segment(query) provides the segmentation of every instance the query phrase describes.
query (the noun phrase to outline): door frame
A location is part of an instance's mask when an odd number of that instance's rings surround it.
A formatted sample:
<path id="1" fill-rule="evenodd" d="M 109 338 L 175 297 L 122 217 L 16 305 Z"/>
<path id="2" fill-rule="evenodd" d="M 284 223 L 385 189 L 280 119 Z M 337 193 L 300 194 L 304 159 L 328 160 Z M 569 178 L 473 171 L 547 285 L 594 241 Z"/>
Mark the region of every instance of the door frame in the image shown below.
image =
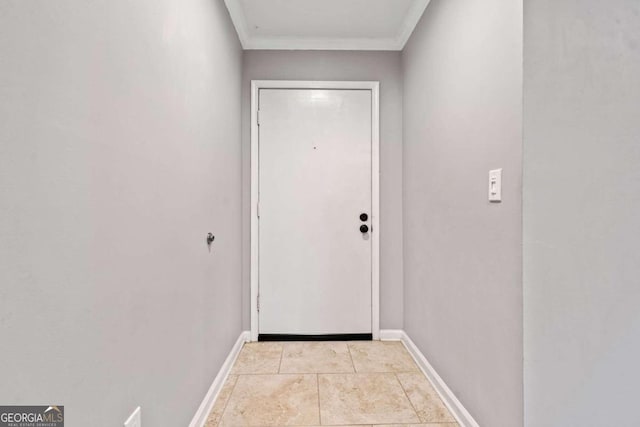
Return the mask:
<path id="1" fill-rule="evenodd" d="M 372 259 L 371 290 L 372 336 L 374 340 L 379 339 L 380 326 L 379 321 L 379 238 L 380 234 L 379 211 L 379 178 L 380 174 L 379 153 L 379 81 L 293 81 L 271 80 L 252 80 L 251 85 L 251 230 L 250 238 L 251 242 L 251 269 L 250 273 L 251 289 L 251 341 L 257 341 L 259 332 L 259 317 L 258 306 L 259 284 L 259 247 L 258 243 L 259 233 L 258 205 L 259 199 L 259 156 L 258 105 L 260 89 L 299 89 L 370 90 L 372 95 L 371 111 L 372 159 L 371 171 L 372 193 L 371 229 Z"/>

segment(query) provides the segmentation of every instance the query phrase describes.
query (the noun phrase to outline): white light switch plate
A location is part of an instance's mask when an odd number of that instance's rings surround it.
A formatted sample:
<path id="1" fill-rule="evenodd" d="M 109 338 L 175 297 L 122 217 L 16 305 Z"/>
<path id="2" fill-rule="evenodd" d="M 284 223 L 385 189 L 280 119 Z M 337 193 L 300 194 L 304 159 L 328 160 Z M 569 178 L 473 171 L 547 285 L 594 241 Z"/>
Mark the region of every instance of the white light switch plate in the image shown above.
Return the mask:
<path id="1" fill-rule="evenodd" d="M 488 194 L 490 202 L 501 202 L 502 200 L 501 192 L 502 182 L 502 169 L 497 169 L 489 171 L 489 194 Z"/>
<path id="2" fill-rule="evenodd" d="M 141 408 L 137 407 L 135 410 L 125 422 L 123 427 L 141 427 Z"/>

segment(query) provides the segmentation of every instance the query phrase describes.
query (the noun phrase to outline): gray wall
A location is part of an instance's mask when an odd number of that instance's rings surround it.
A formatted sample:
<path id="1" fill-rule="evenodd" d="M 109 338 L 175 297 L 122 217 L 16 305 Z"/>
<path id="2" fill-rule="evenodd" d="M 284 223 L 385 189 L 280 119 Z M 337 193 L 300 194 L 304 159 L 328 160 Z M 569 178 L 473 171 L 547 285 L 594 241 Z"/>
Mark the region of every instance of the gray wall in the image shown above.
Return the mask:
<path id="1" fill-rule="evenodd" d="M 493 427 L 513 427 L 522 425 L 522 345 L 521 212 L 522 4 L 509 0 L 432 0 L 403 54 L 404 83 L 404 243 L 405 329 L 459 399 L 481 425 Z M 503 167 L 503 203 L 491 205 L 487 200 L 488 170 Z"/>
<path id="2" fill-rule="evenodd" d="M 613 0 L 605 2 L 590 0 L 526 0 L 525 4 L 524 203 L 524 245 L 525 425 L 530 427 L 601 426 L 637 426 L 637 387 L 640 381 L 640 149 L 640 3 L 636 0 Z"/>
<path id="3" fill-rule="evenodd" d="M 187 426 L 241 330 L 241 197 L 240 97 L 242 52 L 222 1 L 198 0 L 83 1 L 79 0 L 32 1 L 4 0 L 0 3 L 0 339 L 3 348 L 0 357 L 0 401 L 4 404 L 65 404 L 68 426 L 119 426 L 137 405 L 142 405 L 144 426 Z M 211 253 L 207 250 L 204 240 L 208 230 L 218 235 Z"/>
<path id="4" fill-rule="evenodd" d="M 250 87 L 252 79 L 276 80 L 380 80 L 380 202 L 381 206 L 380 221 L 381 231 L 380 246 L 381 259 L 380 274 L 380 320 L 382 328 L 402 328 L 403 299 L 402 280 L 403 276 L 402 191 L 402 80 L 400 52 L 290 51 L 244 51 L 243 96 L 242 100 L 243 170 L 243 327 L 250 330 L 250 106 L 251 98 Z"/>

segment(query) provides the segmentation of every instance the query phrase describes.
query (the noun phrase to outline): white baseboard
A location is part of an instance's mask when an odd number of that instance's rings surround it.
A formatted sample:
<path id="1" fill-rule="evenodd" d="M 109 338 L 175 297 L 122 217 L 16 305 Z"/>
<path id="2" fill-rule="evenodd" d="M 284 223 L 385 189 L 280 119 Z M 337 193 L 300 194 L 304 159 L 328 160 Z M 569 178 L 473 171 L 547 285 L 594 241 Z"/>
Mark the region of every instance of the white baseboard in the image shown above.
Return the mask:
<path id="1" fill-rule="evenodd" d="M 242 331 L 237 340 L 219 371 L 192 420 L 189 425 L 189 427 L 203 427 L 205 424 L 208 416 L 213 407 L 216 399 L 230 372 L 233 365 L 245 342 L 250 341 L 250 331 Z"/>
<path id="2" fill-rule="evenodd" d="M 380 330 L 380 340 L 397 340 L 402 342 L 432 385 L 440 397 L 461 427 L 479 427 L 479 425 L 461 403 L 428 361 L 424 355 L 406 333 L 404 330 Z"/>
<path id="3" fill-rule="evenodd" d="M 389 329 L 387 330 L 380 330 L 380 340 L 383 341 L 402 341 L 404 336 L 406 335 L 403 330 L 399 330 Z"/>

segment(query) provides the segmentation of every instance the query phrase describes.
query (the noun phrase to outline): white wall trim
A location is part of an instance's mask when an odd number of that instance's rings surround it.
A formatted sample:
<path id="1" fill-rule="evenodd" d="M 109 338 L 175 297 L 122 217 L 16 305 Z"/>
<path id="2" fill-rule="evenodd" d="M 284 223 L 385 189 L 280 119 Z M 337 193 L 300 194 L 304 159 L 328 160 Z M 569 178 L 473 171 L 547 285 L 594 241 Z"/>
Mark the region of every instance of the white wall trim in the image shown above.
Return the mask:
<path id="1" fill-rule="evenodd" d="M 431 0 L 424 0 L 416 2 L 413 4 L 404 21 L 396 38 L 397 50 L 403 50 L 405 46 L 425 11 Z"/>
<path id="2" fill-rule="evenodd" d="M 239 0 L 225 0 L 226 6 L 233 24 L 235 28 L 239 39 L 243 48 L 246 49 L 246 47 L 249 43 L 249 36 L 247 28 L 246 18 L 241 4 Z"/>
<path id="3" fill-rule="evenodd" d="M 403 337 L 405 334 L 403 330 L 393 330 L 389 329 L 387 330 L 381 330 L 379 339 L 382 341 L 402 341 Z"/>
<path id="4" fill-rule="evenodd" d="M 243 47 L 246 50 L 337 50 L 374 51 L 383 50 L 394 51 L 403 50 L 399 43 L 398 39 L 394 38 L 313 38 L 291 37 L 250 37 L 247 42 Z"/>
<path id="5" fill-rule="evenodd" d="M 403 49 L 416 26 L 431 0 L 418 0 L 414 1 L 399 29 L 397 35 L 393 37 L 347 38 L 325 37 L 320 38 L 300 37 L 293 36 L 289 37 L 269 37 L 252 35 L 249 30 L 244 10 L 239 0 L 224 0 L 244 50 L 384 50 L 399 51 Z"/>
<path id="6" fill-rule="evenodd" d="M 259 257 L 259 221 L 257 215 L 257 210 L 259 199 L 258 183 L 259 179 L 259 166 L 258 162 L 259 148 L 259 129 L 257 121 L 259 102 L 259 92 L 261 88 L 292 89 L 352 89 L 371 90 L 372 98 L 372 191 L 371 232 L 372 256 L 372 292 L 371 296 L 372 314 L 372 331 L 373 339 L 379 339 L 380 329 L 380 288 L 379 284 L 380 278 L 379 272 L 380 266 L 380 202 L 379 197 L 380 193 L 379 116 L 379 82 L 375 81 L 288 81 L 266 80 L 252 80 L 251 85 L 251 212 L 251 262 L 250 271 L 251 293 L 251 341 L 257 341 L 259 332 L 259 314 L 258 309 L 259 275 L 258 265 Z"/>
<path id="7" fill-rule="evenodd" d="M 435 370 L 424 355 L 406 333 L 404 330 L 380 330 L 380 340 L 397 341 L 401 341 L 407 349 L 429 381 L 461 427 L 479 427 L 479 425 L 454 394 Z"/>
<path id="8" fill-rule="evenodd" d="M 231 369 L 245 342 L 249 342 L 250 336 L 249 331 L 242 331 L 237 340 L 215 378 L 192 420 L 189 425 L 189 427 L 204 427 L 208 416 L 211 411 L 216 400 L 231 370 Z"/>

